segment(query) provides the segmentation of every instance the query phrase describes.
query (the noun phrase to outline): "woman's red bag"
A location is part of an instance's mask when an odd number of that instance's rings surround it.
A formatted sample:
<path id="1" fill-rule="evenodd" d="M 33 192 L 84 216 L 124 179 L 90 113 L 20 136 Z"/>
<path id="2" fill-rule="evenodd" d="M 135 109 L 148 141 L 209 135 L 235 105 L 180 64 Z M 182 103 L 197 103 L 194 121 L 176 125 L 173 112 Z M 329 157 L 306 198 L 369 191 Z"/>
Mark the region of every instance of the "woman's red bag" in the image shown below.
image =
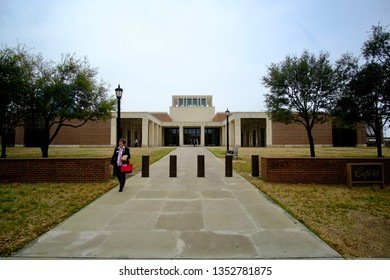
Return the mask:
<path id="1" fill-rule="evenodd" d="M 120 168 L 120 171 L 124 173 L 132 173 L 133 169 L 133 164 L 129 164 L 131 163 L 127 164 L 122 164 Z"/>

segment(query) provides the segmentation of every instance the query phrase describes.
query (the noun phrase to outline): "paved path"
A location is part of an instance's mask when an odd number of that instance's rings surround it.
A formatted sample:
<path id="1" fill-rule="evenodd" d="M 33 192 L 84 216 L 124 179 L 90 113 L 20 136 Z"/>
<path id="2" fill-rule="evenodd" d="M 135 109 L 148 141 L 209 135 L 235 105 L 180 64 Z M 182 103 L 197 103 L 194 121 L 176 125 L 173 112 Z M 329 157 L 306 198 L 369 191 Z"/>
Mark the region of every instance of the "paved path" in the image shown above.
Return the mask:
<path id="1" fill-rule="evenodd" d="M 206 149 L 199 147 L 177 148 L 171 155 L 177 155 L 178 170 L 176 178 L 169 178 L 169 155 L 150 166 L 150 178 L 142 178 L 140 173 L 128 179 L 124 191 L 120 193 L 116 188 L 95 201 L 44 235 L 14 256 L 19 258 L 100 258 L 173 259 L 194 258 L 201 259 L 224 258 L 231 259 L 254 258 L 341 258 L 341 256 L 278 206 L 273 203 L 247 181 L 236 173 L 230 178 L 224 177 L 224 162 L 213 155 Z M 206 169 L 206 178 L 197 178 L 197 154 L 205 155 Z"/>

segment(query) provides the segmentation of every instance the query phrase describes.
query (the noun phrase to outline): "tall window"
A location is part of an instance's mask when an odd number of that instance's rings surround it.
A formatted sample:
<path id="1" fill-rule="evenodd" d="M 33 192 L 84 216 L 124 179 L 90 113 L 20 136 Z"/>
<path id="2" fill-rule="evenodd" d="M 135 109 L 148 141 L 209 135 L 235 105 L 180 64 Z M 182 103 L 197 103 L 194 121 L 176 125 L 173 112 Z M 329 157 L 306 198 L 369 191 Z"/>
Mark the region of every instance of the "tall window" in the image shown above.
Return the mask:
<path id="1" fill-rule="evenodd" d="M 207 99 L 205 98 L 187 97 L 178 97 L 176 102 L 176 106 L 179 107 L 206 107 L 207 105 Z"/>
<path id="2" fill-rule="evenodd" d="M 189 144 L 193 144 L 195 140 L 197 140 L 197 144 L 201 144 L 200 141 L 200 128 L 184 128 L 184 144 L 189 145 Z"/>
<path id="3" fill-rule="evenodd" d="M 179 132 L 180 132 L 179 128 L 165 128 L 164 131 L 164 145 L 167 146 L 179 146 Z"/>
<path id="4" fill-rule="evenodd" d="M 208 146 L 220 146 L 220 128 L 205 128 L 205 145 Z"/>

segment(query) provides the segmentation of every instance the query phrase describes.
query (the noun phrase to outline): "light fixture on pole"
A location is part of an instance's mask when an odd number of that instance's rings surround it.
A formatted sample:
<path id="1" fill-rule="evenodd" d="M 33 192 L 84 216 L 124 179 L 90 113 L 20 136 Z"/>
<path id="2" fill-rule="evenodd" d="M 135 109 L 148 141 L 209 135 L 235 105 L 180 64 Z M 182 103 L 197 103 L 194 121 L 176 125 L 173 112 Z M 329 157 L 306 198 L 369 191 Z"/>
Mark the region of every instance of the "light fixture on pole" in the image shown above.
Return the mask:
<path id="1" fill-rule="evenodd" d="M 117 143 L 116 143 L 118 146 L 119 140 L 121 137 L 120 119 L 120 110 L 121 112 L 120 105 L 120 99 L 122 98 L 123 90 L 120 86 L 120 84 L 118 84 L 118 88 L 115 89 L 116 96 L 118 101 L 117 121 Z"/>
<path id="2" fill-rule="evenodd" d="M 227 130 L 227 147 L 226 152 L 228 155 L 229 151 L 229 119 L 230 111 L 227 109 L 225 112 L 227 120 L 226 126 Z"/>

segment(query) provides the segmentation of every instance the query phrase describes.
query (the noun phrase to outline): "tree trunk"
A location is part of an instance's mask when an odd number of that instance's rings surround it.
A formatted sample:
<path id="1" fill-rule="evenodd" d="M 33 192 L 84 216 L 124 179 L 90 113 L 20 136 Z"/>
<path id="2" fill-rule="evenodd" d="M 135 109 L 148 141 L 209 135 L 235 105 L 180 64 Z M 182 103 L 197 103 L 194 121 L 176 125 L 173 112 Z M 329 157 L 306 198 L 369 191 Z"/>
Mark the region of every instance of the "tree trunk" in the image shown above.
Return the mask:
<path id="1" fill-rule="evenodd" d="M 41 148 L 42 158 L 48 158 L 48 152 L 50 143 L 49 137 L 50 139 L 50 128 L 48 128 L 46 127 L 42 135 L 41 142 Z"/>
<path id="2" fill-rule="evenodd" d="M 5 131 L 3 129 L 3 132 L 1 134 L 1 158 L 6 158 L 7 155 L 6 154 L 7 141 L 9 137 Z"/>
<path id="3" fill-rule="evenodd" d="M 48 158 L 48 152 L 49 146 L 47 145 L 41 145 L 41 148 L 42 158 Z"/>
<path id="4" fill-rule="evenodd" d="M 2 137 L 1 150 L 1 158 L 6 158 L 6 148 L 7 144 L 5 139 L 4 138 L 6 137 Z"/>
<path id="5" fill-rule="evenodd" d="M 377 153 L 377 157 L 383 157 L 382 150 L 382 137 L 381 133 L 382 127 L 380 120 L 381 119 L 377 117 L 375 120 L 375 129 L 374 129 L 376 141 Z"/>
<path id="6" fill-rule="evenodd" d="M 313 139 L 311 128 L 306 128 L 310 147 L 310 155 L 311 157 L 315 157 L 315 153 L 314 138 Z"/>

